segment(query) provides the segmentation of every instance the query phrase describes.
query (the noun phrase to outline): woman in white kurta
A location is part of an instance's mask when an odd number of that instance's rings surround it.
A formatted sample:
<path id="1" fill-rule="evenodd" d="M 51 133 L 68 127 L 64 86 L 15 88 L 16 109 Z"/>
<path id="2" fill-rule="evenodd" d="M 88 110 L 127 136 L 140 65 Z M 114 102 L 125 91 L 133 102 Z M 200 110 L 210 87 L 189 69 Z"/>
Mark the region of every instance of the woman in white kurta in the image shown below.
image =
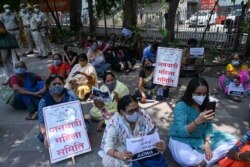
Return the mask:
<path id="1" fill-rule="evenodd" d="M 88 63 L 88 59 L 85 53 L 81 53 L 78 58 L 78 64 L 75 65 L 71 71 L 66 81 L 65 87 L 74 91 L 80 100 L 86 100 L 91 91 L 93 86 L 99 87 L 98 86 L 97 77 L 95 69 L 92 64 Z"/>

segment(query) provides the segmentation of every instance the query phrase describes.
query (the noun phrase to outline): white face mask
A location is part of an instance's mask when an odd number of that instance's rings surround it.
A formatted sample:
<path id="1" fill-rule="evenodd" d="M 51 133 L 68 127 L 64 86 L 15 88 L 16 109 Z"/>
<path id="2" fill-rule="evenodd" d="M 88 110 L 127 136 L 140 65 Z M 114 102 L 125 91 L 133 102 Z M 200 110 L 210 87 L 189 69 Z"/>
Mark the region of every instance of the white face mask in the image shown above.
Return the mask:
<path id="1" fill-rule="evenodd" d="M 197 104 L 201 106 L 203 103 L 206 97 L 207 96 L 199 96 L 193 95 L 192 98 Z"/>
<path id="2" fill-rule="evenodd" d="M 131 115 L 125 115 L 125 116 L 127 120 L 128 121 L 132 123 L 138 122 L 137 121 L 139 117 L 139 112 L 137 112 L 139 111 L 135 112 Z"/>
<path id="3" fill-rule="evenodd" d="M 11 11 L 10 9 L 5 9 L 5 12 L 9 14 Z"/>
<path id="4" fill-rule="evenodd" d="M 237 60 L 232 60 L 232 64 L 235 65 L 239 65 L 239 61 Z"/>
<path id="5" fill-rule="evenodd" d="M 35 8 L 34 11 L 36 13 L 40 12 L 39 11 L 39 9 Z"/>

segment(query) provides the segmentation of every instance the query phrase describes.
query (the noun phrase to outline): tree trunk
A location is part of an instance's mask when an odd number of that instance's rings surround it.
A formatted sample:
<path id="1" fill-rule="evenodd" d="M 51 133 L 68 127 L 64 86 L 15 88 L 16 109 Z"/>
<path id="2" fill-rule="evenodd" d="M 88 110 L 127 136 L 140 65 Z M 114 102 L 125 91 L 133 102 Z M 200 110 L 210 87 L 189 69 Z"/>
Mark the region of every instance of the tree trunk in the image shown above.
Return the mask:
<path id="1" fill-rule="evenodd" d="M 138 0 L 125 0 L 124 4 L 123 5 L 123 26 L 127 28 L 134 27 L 137 25 L 137 20 L 138 8 L 137 10 L 138 6 Z"/>
<path id="2" fill-rule="evenodd" d="M 244 49 L 244 53 L 243 54 L 245 58 L 248 57 L 250 57 L 250 31 L 249 29 L 248 34 L 247 41 Z"/>
<path id="3" fill-rule="evenodd" d="M 174 41 L 174 35 L 175 19 L 176 13 L 179 3 L 180 0 L 169 0 L 169 8 L 168 13 L 165 14 L 166 25 L 166 29 L 167 29 L 169 33 L 168 38 L 168 42 L 170 42 Z"/>
<path id="4" fill-rule="evenodd" d="M 59 21 L 57 16 L 56 16 L 54 12 L 51 8 L 48 2 L 48 0 L 44 0 L 44 1 L 47 6 L 50 13 L 51 13 L 57 27 L 60 31 L 62 30 L 61 25 Z"/>
<path id="5" fill-rule="evenodd" d="M 94 15 L 93 4 L 93 0 L 87 0 L 88 4 L 88 8 L 89 20 L 89 30 L 90 34 L 94 34 L 95 32 L 95 24 Z"/>
<path id="6" fill-rule="evenodd" d="M 70 3 L 70 29 L 73 31 L 78 31 L 82 25 L 81 20 L 82 0 L 71 0 Z"/>

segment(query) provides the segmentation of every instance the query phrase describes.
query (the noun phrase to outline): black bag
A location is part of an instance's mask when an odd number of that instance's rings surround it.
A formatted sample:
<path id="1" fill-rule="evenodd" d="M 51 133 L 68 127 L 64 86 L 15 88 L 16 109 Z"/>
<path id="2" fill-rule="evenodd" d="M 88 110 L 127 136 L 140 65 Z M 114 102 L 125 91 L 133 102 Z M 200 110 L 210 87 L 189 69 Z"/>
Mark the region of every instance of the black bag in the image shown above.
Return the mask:
<path id="1" fill-rule="evenodd" d="M 0 41 L 0 49 L 12 49 L 17 48 L 19 47 L 17 42 L 15 36 L 9 33 L 5 33 L 7 34 L 1 34 Z"/>

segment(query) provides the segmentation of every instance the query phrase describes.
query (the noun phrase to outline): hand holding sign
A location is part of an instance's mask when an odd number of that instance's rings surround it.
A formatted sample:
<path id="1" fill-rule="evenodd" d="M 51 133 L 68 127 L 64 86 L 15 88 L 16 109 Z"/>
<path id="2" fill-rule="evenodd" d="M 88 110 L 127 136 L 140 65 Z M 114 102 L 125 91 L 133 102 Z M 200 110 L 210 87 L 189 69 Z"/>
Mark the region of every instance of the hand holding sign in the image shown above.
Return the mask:
<path id="1" fill-rule="evenodd" d="M 125 161 L 131 159 L 132 159 L 133 155 L 132 152 L 125 151 L 123 152 L 119 152 L 119 159 Z"/>

